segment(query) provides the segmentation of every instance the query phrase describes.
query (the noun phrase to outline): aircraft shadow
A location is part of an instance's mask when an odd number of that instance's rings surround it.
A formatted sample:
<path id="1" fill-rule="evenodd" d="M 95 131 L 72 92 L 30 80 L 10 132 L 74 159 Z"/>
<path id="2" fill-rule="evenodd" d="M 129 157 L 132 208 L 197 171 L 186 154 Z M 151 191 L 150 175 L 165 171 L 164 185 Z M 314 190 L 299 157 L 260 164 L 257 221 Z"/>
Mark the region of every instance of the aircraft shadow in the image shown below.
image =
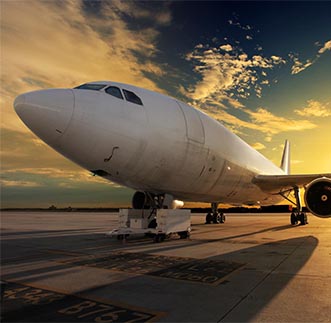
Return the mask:
<path id="1" fill-rule="evenodd" d="M 91 298 L 106 295 L 107 299 L 166 313 L 159 321 L 178 322 L 246 322 L 252 320 L 282 291 L 305 265 L 318 245 L 318 239 L 312 236 L 306 236 L 248 246 L 243 244 L 231 252 L 219 252 L 217 256 L 199 259 L 154 255 L 158 252 L 171 251 L 217 242 L 230 242 L 234 239 L 272 230 L 287 230 L 289 226 L 281 226 L 244 234 L 210 240 L 184 241 L 180 240 L 161 246 L 157 244 L 151 244 L 150 239 L 142 241 L 133 240 L 121 245 L 118 241 L 112 241 L 99 234 L 85 234 L 79 235 L 73 231 L 71 236 L 66 230 L 65 235 L 35 238 L 31 237 L 7 241 L 8 247 L 21 246 L 31 249 L 36 248 L 37 257 L 23 257 L 3 259 L 2 264 L 23 266 L 21 271 L 10 273 L 3 273 L 1 279 L 7 281 L 18 281 L 32 285 L 38 285 L 39 280 L 63 277 L 69 273 L 86 268 L 93 268 L 98 274 L 98 269 L 109 270 L 108 282 L 97 285 L 93 281 L 93 277 L 88 276 L 91 287 L 79 290 L 79 294 Z M 14 321 L 23 320 L 19 313 L 4 309 L 4 321 Z M 211 266 L 216 273 L 225 272 L 225 276 L 213 283 L 203 278 L 211 274 Z M 32 313 L 30 322 L 36 321 L 34 305 L 24 304 L 25 313 Z M 131 257 L 136 254 L 141 261 L 138 266 L 144 270 L 140 273 L 137 267 L 137 258 L 128 258 L 124 267 L 125 251 L 130 251 Z M 150 248 L 143 252 L 134 252 L 136 246 L 141 247 L 148 244 Z M 121 265 L 114 266 L 116 252 L 122 258 Z M 110 279 L 115 272 L 117 276 L 121 273 L 126 274 L 122 280 Z M 33 264 L 44 260 L 50 260 L 43 266 L 34 268 Z M 193 280 L 189 278 L 192 270 L 196 276 Z M 87 255 L 90 262 L 83 263 Z M 29 316 L 25 316 L 24 321 L 29 322 Z M 71 318 L 66 317 L 67 322 L 71 322 Z M 79 259 L 80 263 L 70 260 Z M 294 299 L 292 306 L 296 306 Z M 51 313 L 48 309 L 44 313 Z M 176 263 L 177 259 L 182 262 Z"/>

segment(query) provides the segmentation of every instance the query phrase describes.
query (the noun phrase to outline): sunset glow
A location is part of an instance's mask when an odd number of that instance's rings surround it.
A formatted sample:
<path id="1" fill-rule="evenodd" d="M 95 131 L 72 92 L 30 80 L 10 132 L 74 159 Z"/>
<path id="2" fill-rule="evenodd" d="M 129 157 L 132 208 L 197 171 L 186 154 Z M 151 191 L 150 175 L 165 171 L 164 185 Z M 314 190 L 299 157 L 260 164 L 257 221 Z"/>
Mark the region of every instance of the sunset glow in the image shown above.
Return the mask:
<path id="1" fill-rule="evenodd" d="M 51 205 L 76 207 L 81 206 L 116 207 L 129 205 L 132 194 L 131 190 L 94 176 L 61 156 L 36 137 L 20 120 L 13 109 L 13 101 L 17 95 L 29 91 L 48 88 L 70 88 L 89 81 L 108 80 L 132 84 L 175 97 L 205 112 L 222 123 L 275 163 L 279 164 L 285 139 L 289 139 L 292 146 L 292 173 L 331 173 L 331 2 L 207 2 L 77 1 L 67 1 L 1 1 L 1 174 L 2 196 L 1 207 L 47 207 Z"/>

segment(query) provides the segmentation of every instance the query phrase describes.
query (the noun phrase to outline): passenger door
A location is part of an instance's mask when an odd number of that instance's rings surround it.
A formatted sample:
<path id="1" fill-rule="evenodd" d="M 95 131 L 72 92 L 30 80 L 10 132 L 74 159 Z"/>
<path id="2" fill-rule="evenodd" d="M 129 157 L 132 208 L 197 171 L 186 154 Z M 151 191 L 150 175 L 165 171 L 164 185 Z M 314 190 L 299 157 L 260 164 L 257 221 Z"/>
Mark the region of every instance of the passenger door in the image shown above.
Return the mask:
<path id="1" fill-rule="evenodd" d="M 198 112 L 193 108 L 182 102 L 176 101 L 180 108 L 184 116 L 186 125 L 186 130 L 187 138 L 190 140 L 195 142 L 199 144 L 204 144 L 205 140 L 205 137 L 204 128 Z"/>

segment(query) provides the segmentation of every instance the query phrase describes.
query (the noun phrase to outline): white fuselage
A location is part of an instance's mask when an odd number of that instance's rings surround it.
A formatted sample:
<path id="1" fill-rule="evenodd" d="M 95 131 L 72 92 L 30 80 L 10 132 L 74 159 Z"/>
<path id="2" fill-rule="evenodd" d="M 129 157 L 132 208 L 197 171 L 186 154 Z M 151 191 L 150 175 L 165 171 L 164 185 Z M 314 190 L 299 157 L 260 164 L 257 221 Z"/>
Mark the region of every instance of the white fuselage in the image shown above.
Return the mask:
<path id="1" fill-rule="evenodd" d="M 172 194 L 176 199 L 201 202 L 219 202 L 233 204 L 272 204 L 282 199 L 279 195 L 269 195 L 251 182 L 256 174 L 284 174 L 284 172 L 217 121 L 205 114 L 173 98 L 133 86 L 112 82 L 99 82 L 134 92 L 142 100 L 143 106 L 110 95 L 103 90 L 98 91 L 78 89 L 57 89 L 32 92 L 17 98 L 15 102 L 15 109 L 25 123 L 43 140 L 66 157 L 85 168 L 119 184 L 141 191 Z"/>

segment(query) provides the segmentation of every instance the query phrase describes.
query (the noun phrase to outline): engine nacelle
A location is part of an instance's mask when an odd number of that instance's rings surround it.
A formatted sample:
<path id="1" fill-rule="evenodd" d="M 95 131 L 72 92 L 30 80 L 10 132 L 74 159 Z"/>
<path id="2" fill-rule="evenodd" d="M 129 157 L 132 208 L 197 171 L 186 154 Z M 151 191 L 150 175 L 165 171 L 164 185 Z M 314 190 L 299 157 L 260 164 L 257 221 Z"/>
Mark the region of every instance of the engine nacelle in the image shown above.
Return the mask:
<path id="1" fill-rule="evenodd" d="M 325 218 L 331 217 L 331 179 L 324 177 L 313 180 L 306 188 L 304 197 L 305 203 L 310 212 L 318 217 Z"/>
<path id="2" fill-rule="evenodd" d="M 135 209 L 149 209 L 151 206 L 151 202 L 147 195 L 144 192 L 136 191 L 132 198 L 132 207 Z"/>

